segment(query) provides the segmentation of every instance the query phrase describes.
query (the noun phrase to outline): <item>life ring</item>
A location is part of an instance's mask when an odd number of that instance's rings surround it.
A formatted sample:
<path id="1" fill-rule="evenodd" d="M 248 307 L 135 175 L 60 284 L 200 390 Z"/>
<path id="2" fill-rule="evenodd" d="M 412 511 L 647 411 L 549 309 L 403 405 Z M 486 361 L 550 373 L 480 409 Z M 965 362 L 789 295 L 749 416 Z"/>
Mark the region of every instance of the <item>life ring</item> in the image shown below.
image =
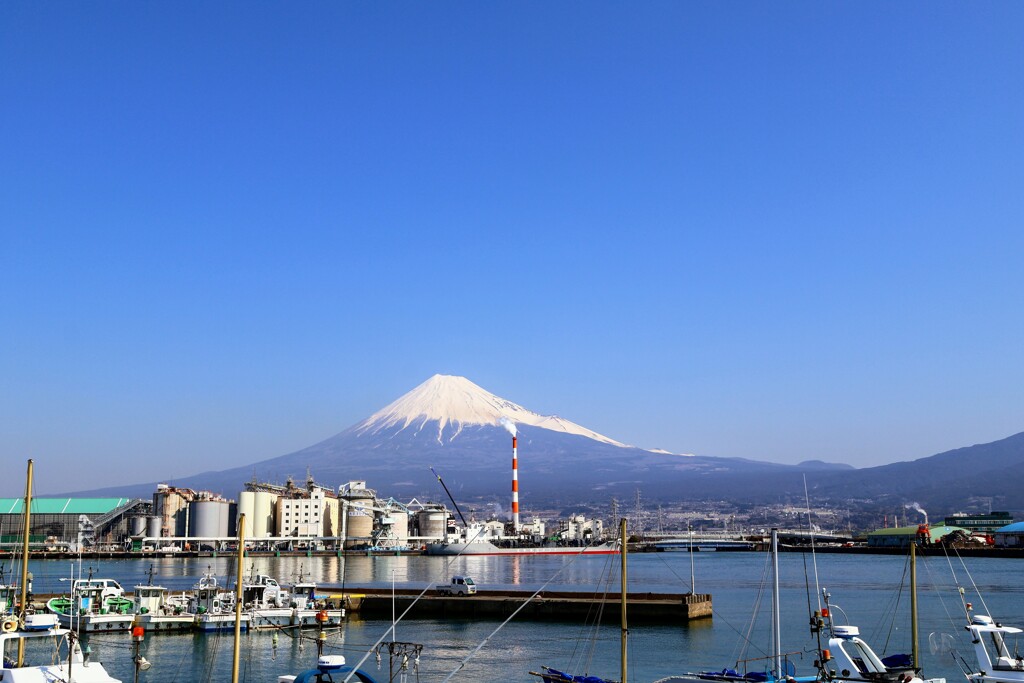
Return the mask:
<path id="1" fill-rule="evenodd" d="M 9 633 L 13 632 L 17 630 L 19 625 L 19 621 L 17 617 L 10 616 L 3 619 L 2 624 L 0 624 L 0 629 L 4 633 Z"/>

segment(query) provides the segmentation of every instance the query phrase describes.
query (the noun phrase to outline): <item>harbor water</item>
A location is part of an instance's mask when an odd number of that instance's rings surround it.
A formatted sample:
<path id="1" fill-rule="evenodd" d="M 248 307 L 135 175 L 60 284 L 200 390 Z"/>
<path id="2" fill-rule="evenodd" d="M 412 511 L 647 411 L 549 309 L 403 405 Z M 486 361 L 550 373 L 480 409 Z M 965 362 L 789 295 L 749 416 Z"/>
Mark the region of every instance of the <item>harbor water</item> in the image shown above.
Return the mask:
<path id="1" fill-rule="evenodd" d="M 362 667 L 381 681 L 389 680 L 389 657 L 384 648 L 379 667 L 371 647 L 380 640 L 423 644 L 418 665 L 411 661 L 404 678 L 394 675 L 398 681 L 538 681 L 528 673 L 544 666 L 618 679 L 620 634 L 617 620 L 608 617 L 597 631 L 575 622 L 469 621 L 412 619 L 399 621 L 392 635 L 390 620 L 365 620 L 353 612 L 342 630 L 331 633 L 324 653 L 343 654 L 351 665 L 367 657 Z M 629 636 L 629 679 L 640 683 L 687 671 L 733 667 L 738 659 L 767 656 L 770 649 L 770 579 L 767 554 L 751 552 L 666 552 L 629 555 L 629 592 L 690 592 L 692 575 L 697 592 L 713 595 L 714 618 L 685 623 L 631 626 Z M 618 556 L 482 556 L 454 558 L 392 555 L 335 557 L 246 557 L 244 569 L 274 576 L 286 584 L 302 577 L 320 584 L 326 593 L 363 586 L 424 589 L 456 573 L 473 575 L 481 589 L 618 590 Z M 919 643 L 925 676 L 946 678 L 951 683 L 963 675 L 955 657 L 974 662 L 956 584 L 964 585 L 978 612 L 983 610 L 974 585 L 993 617 L 1009 624 L 1024 625 L 1024 589 L 1019 582 L 1021 559 L 928 557 L 918 559 Z M 863 637 L 881 655 L 910 651 L 910 601 L 907 559 L 900 556 L 817 554 L 817 585 L 829 591 L 836 622 L 859 625 Z M 153 582 L 175 591 L 188 590 L 204 572 L 211 572 L 233 586 L 237 566 L 234 557 L 211 558 L 160 558 L 30 562 L 36 594 L 66 592 L 71 574 L 117 579 L 128 591 L 145 582 L 152 565 Z M 148 634 L 141 650 L 153 667 L 140 675 L 140 681 L 228 681 L 232 657 L 231 635 Z M 808 610 L 818 608 L 813 556 L 805 553 L 784 553 L 779 557 L 784 652 L 801 652 L 795 658 L 798 673 L 812 673 L 817 641 L 808 632 Z M 312 668 L 317 655 L 313 632 L 258 632 L 242 635 L 241 680 L 276 681 L 278 676 Z M 122 633 L 92 635 L 88 641 L 94 655 L 114 676 L 130 682 L 134 675 L 130 636 Z M 956 650 L 929 647 L 944 633 L 952 637 Z"/>

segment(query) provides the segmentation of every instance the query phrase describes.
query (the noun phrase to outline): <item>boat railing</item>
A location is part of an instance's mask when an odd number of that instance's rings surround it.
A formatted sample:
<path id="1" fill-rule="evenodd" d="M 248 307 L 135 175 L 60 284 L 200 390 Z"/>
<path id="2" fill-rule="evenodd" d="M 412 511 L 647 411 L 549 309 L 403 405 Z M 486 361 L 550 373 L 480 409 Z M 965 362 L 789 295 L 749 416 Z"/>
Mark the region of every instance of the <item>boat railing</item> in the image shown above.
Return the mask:
<path id="1" fill-rule="evenodd" d="M 801 658 L 804 653 L 800 650 L 783 653 L 776 655 L 768 655 L 760 657 L 736 660 L 736 669 L 744 671 L 744 673 L 749 672 L 751 668 L 750 664 L 758 662 L 767 662 L 773 664 L 777 658 L 781 658 L 784 662 L 783 666 L 787 671 L 791 668 L 788 664 L 791 656 L 799 655 Z"/>

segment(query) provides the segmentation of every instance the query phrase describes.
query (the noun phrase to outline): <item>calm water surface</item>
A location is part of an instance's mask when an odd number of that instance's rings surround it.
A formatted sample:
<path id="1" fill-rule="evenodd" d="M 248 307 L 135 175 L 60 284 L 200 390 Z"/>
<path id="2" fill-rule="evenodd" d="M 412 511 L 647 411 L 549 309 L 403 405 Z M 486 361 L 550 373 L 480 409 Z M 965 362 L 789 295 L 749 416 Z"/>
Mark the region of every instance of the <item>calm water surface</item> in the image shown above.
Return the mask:
<path id="1" fill-rule="evenodd" d="M 441 681 L 465 663 L 453 681 L 538 681 L 526 673 L 543 665 L 617 678 L 620 629 L 616 623 L 601 627 L 597 633 L 577 623 L 510 622 L 496 632 L 501 621 L 464 622 L 415 619 L 399 622 L 395 640 L 424 644 L 418 672 L 410 669 L 406 681 Z M 642 682 L 685 671 L 731 665 L 741 656 L 760 657 L 769 649 L 770 594 L 766 553 L 694 553 L 696 591 L 713 594 L 714 618 L 686 624 L 630 627 L 630 680 Z M 302 573 L 320 584 L 422 588 L 458 572 L 473 575 L 483 589 L 491 587 L 593 590 L 609 583 L 617 592 L 619 559 L 613 556 L 465 557 L 381 556 L 338 558 L 247 558 L 244 566 L 289 582 Z M 962 675 L 951 654 L 929 652 L 929 633 L 951 634 L 960 653 L 973 661 L 952 573 L 970 590 L 972 578 L 995 618 L 1014 624 L 1024 624 L 1024 591 L 1019 580 L 1022 559 L 967 558 L 968 575 L 959 561 L 930 557 L 918 560 L 921 653 L 926 676 L 945 676 L 952 683 Z M 899 590 L 907 569 L 905 557 L 818 555 L 818 584 L 830 591 L 838 623 L 856 624 L 877 653 L 909 651 L 909 595 Z M 139 679 L 152 682 L 229 680 L 232 654 L 231 636 L 159 634 L 147 637 L 142 650 L 154 666 Z M 234 558 L 85 561 L 82 570 L 92 567 L 94 576 L 118 579 L 126 588 L 144 581 L 152 564 L 155 582 L 174 590 L 187 589 L 208 569 L 232 585 L 236 569 Z M 811 672 L 815 643 L 808 632 L 808 588 L 815 594 L 811 555 L 787 553 L 780 556 L 784 650 L 809 653 L 797 661 L 798 673 Z M 243 636 L 242 680 L 275 682 L 278 675 L 312 668 L 316 650 L 310 633 L 273 635 L 263 632 Z M 632 554 L 629 559 L 630 591 L 689 592 L 691 569 L 689 553 Z M 390 622 L 352 616 L 341 632 L 331 635 L 328 650 L 356 663 L 389 630 Z M 130 682 L 134 676 L 128 635 L 92 635 L 89 646 L 113 675 Z M 70 562 L 31 562 L 36 593 L 63 592 L 73 567 Z M 379 669 L 372 655 L 363 666 L 381 682 L 389 679 L 386 653 Z M 745 634 L 752 645 L 741 655 Z"/>

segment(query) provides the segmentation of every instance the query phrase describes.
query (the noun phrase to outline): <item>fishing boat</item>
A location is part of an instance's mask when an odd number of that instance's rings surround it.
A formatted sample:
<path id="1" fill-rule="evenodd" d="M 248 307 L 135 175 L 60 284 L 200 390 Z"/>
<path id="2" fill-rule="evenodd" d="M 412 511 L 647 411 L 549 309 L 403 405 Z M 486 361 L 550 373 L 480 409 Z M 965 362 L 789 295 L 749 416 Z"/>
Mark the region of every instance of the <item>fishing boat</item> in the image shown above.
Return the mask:
<path id="1" fill-rule="evenodd" d="M 74 579 L 71 594 L 53 597 L 46 604 L 48 611 L 56 615 L 63 627 L 76 629 L 81 632 L 114 631 L 123 631 L 129 629 L 133 620 L 133 601 L 125 596 L 123 588 L 113 579 Z"/>
<path id="2" fill-rule="evenodd" d="M 150 584 L 135 586 L 133 610 L 135 622 L 147 630 L 166 631 L 190 630 L 194 627 L 196 615 L 188 611 L 189 599 L 186 595 L 170 595 L 166 587 Z"/>
<path id="3" fill-rule="evenodd" d="M 14 614 L 17 601 L 18 586 L 12 584 L 0 584 L 0 617 L 12 614 Z M 0 568 L 0 575 L 2 575 L 2 568 Z"/>
<path id="4" fill-rule="evenodd" d="M 337 627 L 341 625 L 345 618 L 346 613 L 344 607 L 336 607 L 317 597 L 315 583 L 301 580 L 292 586 L 291 592 L 293 608 L 292 625 L 302 628 L 320 627 L 321 623 L 325 627 Z"/>
<path id="5" fill-rule="evenodd" d="M 229 631 L 234 629 L 236 621 L 234 592 L 228 591 L 219 585 L 217 578 L 210 573 L 206 573 L 193 588 L 193 592 L 189 602 L 188 612 L 194 613 L 194 625 L 196 629 L 206 632 L 217 631 Z M 241 630 L 247 630 L 249 626 L 249 615 L 243 613 L 239 619 Z"/>
<path id="6" fill-rule="evenodd" d="M 256 629 L 281 627 L 291 625 L 293 613 L 289 592 L 279 584 L 277 580 L 269 576 L 253 573 L 248 580 L 242 584 L 242 601 L 243 609 L 249 617 L 251 626 Z"/>
<path id="7" fill-rule="evenodd" d="M 46 683 L 59 681 L 65 683 L 122 683 L 109 675 L 100 662 L 92 662 L 80 645 L 77 633 L 59 626 L 59 617 L 54 614 L 36 614 L 28 610 L 29 575 L 27 571 L 29 552 L 27 531 L 30 527 L 33 461 L 29 459 L 28 464 L 23 524 L 23 549 L 20 594 L 16 604 L 17 610 L 0 619 L 0 680 L 4 683 Z M 25 655 L 44 658 L 40 663 L 31 663 Z"/>
<path id="8" fill-rule="evenodd" d="M 1024 683 L 1024 653 L 1020 650 L 1024 643 L 1017 643 L 1024 630 L 1018 627 L 1003 625 L 987 615 L 969 613 L 970 619 L 967 629 L 970 634 L 979 670 L 967 674 L 967 679 L 975 683 Z"/>
<path id="9" fill-rule="evenodd" d="M 60 627 L 58 617 L 53 614 L 27 614 L 24 618 L 24 628 L 16 617 L 8 617 L 13 621 L 4 621 L 0 634 L 0 650 L 3 654 L 0 670 L 0 680 L 4 683 L 43 683 L 53 681 L 61 681 L 65 683 L 121 683 L 118 679 L 111 677 L 99 662 L 91 661 L 81 647 L 77 635 L 74 631 Z M 37 655 L 44 654 L 46 663 L 32 663 L 17 654 L 19 650 Z"/>

